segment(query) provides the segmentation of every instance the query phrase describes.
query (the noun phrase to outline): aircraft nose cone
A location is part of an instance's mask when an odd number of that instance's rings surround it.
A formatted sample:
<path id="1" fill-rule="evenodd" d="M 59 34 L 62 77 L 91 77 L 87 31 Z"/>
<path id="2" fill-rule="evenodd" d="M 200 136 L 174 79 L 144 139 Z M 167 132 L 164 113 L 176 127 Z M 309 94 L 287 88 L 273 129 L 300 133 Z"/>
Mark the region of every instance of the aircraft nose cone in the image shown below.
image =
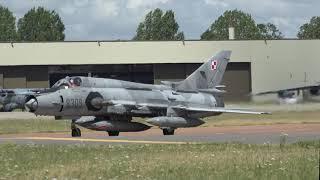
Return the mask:
<path id="1" fill-rule="evenodd" d="M 36 111 L 38 107 L 38 103 L 36 99 L 33 98 L 31 99 L 27 102 L 25 104 L 26 109 L 31 112 L 35 112 Z"/>

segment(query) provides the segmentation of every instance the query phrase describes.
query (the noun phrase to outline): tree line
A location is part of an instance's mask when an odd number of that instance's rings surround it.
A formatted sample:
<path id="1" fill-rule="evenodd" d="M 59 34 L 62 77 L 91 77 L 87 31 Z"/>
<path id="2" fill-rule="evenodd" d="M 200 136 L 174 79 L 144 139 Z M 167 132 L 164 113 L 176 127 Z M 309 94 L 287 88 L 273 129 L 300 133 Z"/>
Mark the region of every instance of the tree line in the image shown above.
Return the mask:
<path id="1" fill-rule="evenodd" d="M 244 12 L 236 9 L 234 10 L 228 10 L 223 13 L 218 19 L 214 21 L 206 31 L 201 34 L 200 39 L 203 40 L 229 40 L 229 27 L 233 27 L 235 31 L 235 38 L 239 40 L 264 40 L 283 39 L 284 37 L 281 31 L 275 25 L 271 23 L 261 24 L 257 24 L 250 14 Z M 145 16 L 145 20 L 139 24 L 135 35 L 134 40 L 180 40 L 184 39 L 184 32 L 179 30 L 179 26 L 175 19 L 175 13 L 171 10 L 164 12 L 160 9 L 156 9 L 151 11 Z M 320 17 L 315 16 L 311 18 L 310 22 L 305 24 L 301 26 L 297 35 L 298 39 L 320 39 Z"/>
<path id="2" fill-rule="evenodd" d="M 63 41 L 65 38 L 65 27 L 60 17 L 57 12 L 48 10 L 42 7 L 34 8 L 30 9 L 23 17 L 18 20 L 16 25 L 16 19 L 11 11 L 7 8 L 0 5 L 0 41 Z M 227 40 L 229 37 L 229 27 L 234 27 L 235 31 L 235 38 L 239 40 L 250 40 L 273 39 L 283 39 L 284 37 L 280 30 L 273 23 L 257 24 L 251 15 L 240 10 L 234 9 L 236 10 L 228 10 L 215 20 L 206 31 L 201 34 L 200 39 L 203 40 Z M 147 13 L 143 21 L 138 26 L 133 40 L 142 41 L 155 40 L 184 40 L 185 38 L 183 31 L 182 32 L 175 18 L 175 13 L 171 10 L 164 11 L 158 8 Z M 311 17 L 311 21 L 301 26 L 297 35 L 298 39 L 320 39 L 320 16 Z"/>
<path id="3" fill-rule="evenodd" d="M 64 33 L 65 27 L 59 15 L 55 11 L 51 11 L 47 10 L 42 7 L 34 8 L 30 9 L 23 17 L 19 19 L 16 26 L 16 19 L 11 11 L 7 7 L 0 6 L 0 41 L 62 41 L 66 38 Z"/>

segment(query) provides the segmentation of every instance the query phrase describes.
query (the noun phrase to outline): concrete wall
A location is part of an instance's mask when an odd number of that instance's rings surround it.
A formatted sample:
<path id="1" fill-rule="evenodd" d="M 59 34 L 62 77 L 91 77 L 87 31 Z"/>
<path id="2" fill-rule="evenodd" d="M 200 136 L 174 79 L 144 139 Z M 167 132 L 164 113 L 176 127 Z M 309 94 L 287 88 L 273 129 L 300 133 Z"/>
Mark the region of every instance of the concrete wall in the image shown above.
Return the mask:
<path id="1" fill-rule="evenodd" d="M 234 43 L 231 45 L 229 41 L 221 41 L 213 43 L 212 41 L 187 41 L 183 43 L 182 41 L 160 41 L 158 42 L 75 42 L 66 42 L 34 43 L 0 43 L 0 58 L 1 60 L 0 65 L 63 65 L 74 64 L 72 65 L 85 64 L 143 64 L 166 63 L 197 63 L 204 62 L 209 57 L 215 54 L 222 49 L 231 49 L 237 47 L 239 43 Z"/>

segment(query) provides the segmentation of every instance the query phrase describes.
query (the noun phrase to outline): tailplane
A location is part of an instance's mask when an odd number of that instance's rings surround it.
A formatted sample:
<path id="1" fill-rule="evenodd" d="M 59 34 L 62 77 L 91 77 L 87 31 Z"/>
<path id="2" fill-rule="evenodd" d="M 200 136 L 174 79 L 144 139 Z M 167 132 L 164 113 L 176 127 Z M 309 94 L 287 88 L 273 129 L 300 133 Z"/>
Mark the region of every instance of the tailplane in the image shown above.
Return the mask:
<path id="1" fill-rule="evenodd" d="M 189 76 L 178 84 L 177 85 L 175 89 L 177 90 L 186 91 L 193 90 L 206 89 L 210 89 L 215 88 L 215 87 L 220 85 L 221 82 L 228 63 L 230 59 L 231 53 L 231 51 L 221 51 L 215 56 L 211 58 L 205 63 L 202 65 L 195 71 Z"/>

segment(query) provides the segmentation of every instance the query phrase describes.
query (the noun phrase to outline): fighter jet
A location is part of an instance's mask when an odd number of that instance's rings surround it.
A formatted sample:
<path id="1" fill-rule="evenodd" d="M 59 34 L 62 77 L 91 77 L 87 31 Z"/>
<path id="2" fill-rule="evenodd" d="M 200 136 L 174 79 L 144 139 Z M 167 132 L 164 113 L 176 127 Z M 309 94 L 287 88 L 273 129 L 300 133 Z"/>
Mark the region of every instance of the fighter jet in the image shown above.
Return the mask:
<path id="1" fill-rule="evenodd" d="M 294 104 L 298 103 L 302 101 L 311 101 L 320 102 L 320 88 L 319 83 L 309 86 L 295 87 L 294 87 L 286 89 L 283 89 L 271 91 L 262 92 L 254 94 L 252 95 L 262 96 L 260 95 L 276 94 L 278 95 L 279 103 L 282 104 Z M 302 92 L 302 99 L 297 98 L 299 97 Z"/>
<path id="2" fill-rule="evenodd" d="M 164 135 L 173 135 L 176 128 L 197 127 L 204 123 L 200 118 L 219 115 L 223 113 L 258 114 L 269 114 L 266 112 L 261 112 L 224 108 L 223 94 L 226 92 L 219 89 L 222 78 L 231 55 L 231 51 L 222 51 L 207 61 L 188 77 L 184 80 L 180 82 L 165 82 L 161 85 L 152 85 L 107 79 L 88 82 L 83 81 L 84 79 L 78 77 L 77 82 L 70 83 L 78 85 L 71 88 L 62 88 L 54 92 L 32 97 L 25 105 L 29 112 L 33 112 L 37 115 L 54 116 L 66 117 L 72 119 L 71 128 L 71 135 L 74 137 L 81 136 L 81 130 L 76 126 L 81 126 L 90 129 L 100 131 L 107 131 L 110 136 L 118 136 L 120 132 L 132 132 L 148 130 L 150 126 L 143 123 L 133 122 L 133 117 L 142 117 L 147 118 L 146 123 L 157 126 L 162 130 Z M 87 83 L 91 83 L 92 87 L 82 87 Z M 63 84 L 66 82 L 58 82 L 56 85 Z M 110 82 L 115 83 L 110 86 Z"/>

